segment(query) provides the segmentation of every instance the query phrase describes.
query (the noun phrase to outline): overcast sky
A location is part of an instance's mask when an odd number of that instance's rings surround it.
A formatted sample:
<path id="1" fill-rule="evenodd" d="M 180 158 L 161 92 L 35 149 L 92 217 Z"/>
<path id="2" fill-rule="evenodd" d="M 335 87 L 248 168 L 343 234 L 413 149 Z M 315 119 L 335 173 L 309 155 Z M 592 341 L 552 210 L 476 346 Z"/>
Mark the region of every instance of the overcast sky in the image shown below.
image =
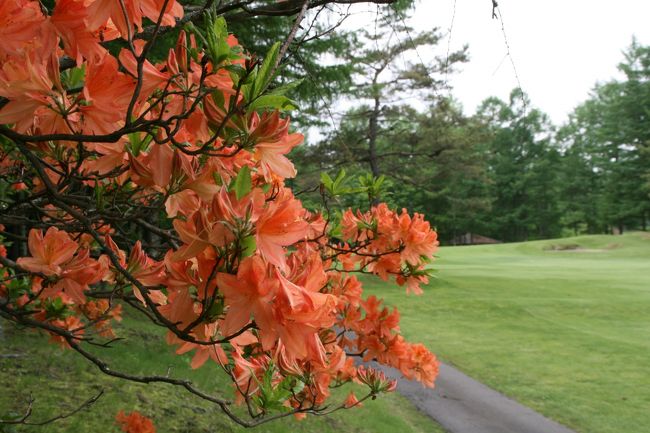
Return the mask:
<path id="1" fill-rule="evenodd" d="M 590 90 L 597 81 L 605 81 L 617 75 L 616 65 L 622 60 L 622 51 L 630 45 L 634 35 L 641 44 L 650 44 L 650 0 L 498 0 L 512 57 L 523 89 L 530 96 L 532 104 L 548 114 L 556 124 L 563 123 L 574 107 L 587 98 Z M 460 72 L 450 77 L 454 96 L 461 101 L 467 113 L 472 113 L 481 100 L 493 95 L 505 99 L 517 83 L 510 59 L 505 58 L 507 51 L 500 21 L 491 19 L 491 0 L 420 0 L 410 21 L 416 29 L 423 30 L 438 27 L 446 34 L 451 24 L 455 2 L 455 14 L 451 37 L 451 50 L 458 49 L 464 44 L 469 44 L 470 62 L 462 66 Z M 363 25 L 363 13 L 352 19 L 352 25 Z M 448 42 L 445 38 L 438 48 L 437 54 L 446 52 Z M 420 53 L 425 58 L 431 53 Z"/>

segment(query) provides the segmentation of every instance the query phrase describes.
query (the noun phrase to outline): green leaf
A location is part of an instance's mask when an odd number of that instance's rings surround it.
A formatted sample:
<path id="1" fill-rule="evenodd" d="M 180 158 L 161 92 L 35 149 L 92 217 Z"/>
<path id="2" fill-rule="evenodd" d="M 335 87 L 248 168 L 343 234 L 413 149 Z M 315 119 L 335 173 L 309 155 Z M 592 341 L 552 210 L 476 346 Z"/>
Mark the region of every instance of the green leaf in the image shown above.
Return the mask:
<path id="1" fill-rule="evenodd" d="M 346 173 L 345 169 L 341 169 L 337 175 L 336 179 L 334 181 L 334 189 L 336 190 L 340 189 L 338 187 L 342 185 L 344 181 L 346 174 Z"/>
<path id="2" fill-rule="evenodd" d="M 252 256 L 255 252 L 257 247 L 256 242 L 256 237 L 252 235 L 246 237 L 241 240 L 240 245 L 242 250 L 241 255 L 242 258 Z"/>
<path id="3" fill-rule="evenodd" d="M 56 298 L 52 300 L 45 300 L 45 306 L 46 316 L 49 320 L 51 318 L 55 319 L 64 318 L 70 314 L 70 310 L 69 312 L 66 304 L 64 304 L 61 298 Z"/>
<path id="4" fill-rule="evenodd" d="M 262 64 L 259 68 L 255 82 L 255 86 L 257 93 L 253 96 L 257 96 L 265 91 L 272 79 L 273 67 L 277 62 L 281 45 L 280 42 L 276 42 L 269 50 L 266 55 Z"/>
<path id="5" fill-rule="evenodd" d="M 152 134 L 148 134 L 142 139 L 140 139 L 140 133 L 129 133 L 128 136 L 130 148 L 132 154 L 137 157 L 140 153 L 142 151 L 146 150 L 148 146 L 151 142 L 153 138 Z"/>
<path id="6" fill-rule="evenodd" d="M 284 84 L 274 88 L 270 90 L 268 94 L 273 95 L 283 95 L 295 89 L 300 85 L 302 84 L 304 80 L 303 79 L 300 79 Z"/>
<path id="7" fill-rule="evenodd" d="M 268 94 L 259 97 L 254 100 L 249 106 L 249 110 L 255 110 L 259 109 L 266 108 L 276 109 L 284 111 L 292 110 L 298 108 L 296 103 L 287 97 L 280 95 L 274 95 Z"/>
<path id="8" fill-rule="evenodd" d="M 344 184 L 345 184 L 347 180 L 345 177 L 347 172 L 343 169 L 341 169 L 334 180 L 326 173 L 321 173 L 321 181 L 329 193 L 334 196 L 350 193 L 352 190 L 349 188 L 344 188 Z"/>
<path id="9" fill-rule="evenodd" d="M 229 107 L 225 107 L 225 100 L 224 95 L 221 91 L 216 91 L 211 94 L 211 96 L 217 107 L 224 109 L 228 108 Z"/>
<path id="10" fill-rule="evenodd" d="M 85 78 L 85 64 L 80 67 L 76 67 L 62 72 L 61 77 L 62 84 L 68 89 L 75 89 L 83 87 L 84 82 Z"/>
<path id="11" fill-rule="evenodd" d="M 332 193 L 333 185 L 333 181 L 330 176 L 326 173 L 322 172 L 320 177 L 321 181 L 321 182 L 327 190 L 331 193 Z"/>
<path id="12" fill-rule="evenodd" d="M 220 186 L 224 184 L 224 182 L 220 175 L 219 175 L 216 171 L 212 173 L 213 180 L 214 180 L 216 185 Z"/>
<path id="13" fill-rule="evenodd" d="M 231 48 L 227 42 L 228 34 L 226 22 L 222 16 L 217 16 L 214 12 L 210 11 L 206 15 L 206 41 L 209 55 L 214 65 L 217 65 L 223 62 L 229 58 L 231 54 Z"/>
<path id="14" fill-rule="evenodd" d="M 238 64 L 231 64 L 233 65 L 228 65 L 223 68 L 240 78 L 245 76 L 246 74 L 246 69 L 240 65 Z"/>
<path id="15" fill-rule="evenodd" d="M 250 168 L 247 166 L 243 166 L 240 170 L 236 178 L 232 182 L 230 190 L 234 190 L 237 199 L 239 200 L 250 192 L 252 188 L 252 184 Z"/>

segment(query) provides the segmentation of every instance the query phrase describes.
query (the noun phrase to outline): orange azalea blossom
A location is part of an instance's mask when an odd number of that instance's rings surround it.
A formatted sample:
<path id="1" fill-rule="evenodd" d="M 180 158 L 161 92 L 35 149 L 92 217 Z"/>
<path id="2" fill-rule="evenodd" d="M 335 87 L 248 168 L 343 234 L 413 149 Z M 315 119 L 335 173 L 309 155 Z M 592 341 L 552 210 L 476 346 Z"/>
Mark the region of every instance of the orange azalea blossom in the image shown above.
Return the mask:
<path id="1" fill-rule="evenodd" d="M 268 181 L 272 179 L 271 174 L 275 174 L 283 178 L 292 178 L 296 176 L 296 171 L 293 165 L 285 155 L 289 153 L 296 146 L 303 142 L 304 136 L 298 133 L 288 134 L 289 122 L 289 118 L 281 119 L 278 110 L 271 114 L 265 113 L 260 117 L 255 112 L 252 117 L 249 125 L 250 137 L 255 143 L 255 151 L 252 157 L 257 161 L 259 161 L 262 172 Z"/>
<path id="2" fill-rule="evenodd" d="M 159 71 L 154 65 L 147 60 L 144 60 L 142 74 L 143 72 L 142 85 L 139 96 L 141 99 L 149 97 L 154 90 L 158 88 L 162 88 L 167 81 L 171 79 L 171 74 Z M 122 49 L 118 57 L 121 66 L 133 76 L 137 76 L 137 61 L 133 53 L 127 49 Z M 144 40 L 138 40 L 133 43 L 136 50 L 135 54 L 140 56 L 145 44 Z"/>
<path id="3" fill-rule="evenodd" d="M 179 175 L 180 173 L 174 172 L 174 168 L 178 168 L 182 163 L 174 165 L 176 152 L 167 144 L 153 144 L 150 148 L 148 153 L 142 152 L 137 157 L 133 156 L 130 157 L 131 165 L 131 171 L 134 182 L 141 186 L 152 187 L 160 191 L 166 191 L 174 174 Z"/>
<path id="4" fill-rule="evenodd" d="M 142 415 L 138 412 L 134 411 L 127 415 L 121 410 L 116 416 L 116 422 L 124 433 L 155 433 L 156 430 L 152 420 Z"/>
<path id="5" fill-rule="evenodd" d="M 192 369 L 200 368 L 209 358 L 221 365 L 228 364 L 228 359 L 224 350 L 219 344 L 209 345 L 201 345 L 185 341 L 171 334 L 168 338 L 168 344 L 180 344 L 176 352 L 178 355 L 197 350 L 190 364 Z M 208 325 L 201 325 L 192 333 L 194 337 L 201 341 L 208 341 L 211 339 L 216 339 L 217 335 L 216 331 L 218 327 L 217 323 L 213 323 Z"/>
<path id="6" fill-rule="evenodd" d="M 168 277 L 165 283 L 168 294 L 167 304 L 159 307 L 159 311 L 170 321 L 177 324 L 178 328 L 182 329 L 195 321 L 202 311 L 202 302 L 214 295 L 216 288 L 216 283 L 213 272 L 216 263 L 216 257 L 207 253 L 203 253 L 190 260 L 176 261 L 173 254 L 170 250 L 166 255 L 164 261 Z M 174 345 L 176 341 L 170 331 L 167 341 Z"/>
<path id="7" fill-rule="evenodd" d="M 343 213 L 343 215 L 341 223 L 343 236 L 345 240 L 355 242 L 364 242 L 373 237 L 373 235 L 370 229 L 373 225 L 373 215 L 370 213 L 363 214 L 359 211 L 355 214 L 350 208 Z"/>
<path id="8" fill-rule="evenodd" d="M 287 280 L 277 269 L 276 277 L 281 285 L 274 303 L 274 330 L 282 342 L 287 348 L 289 354 L 301 359 L 309 359 L 321 365 L 326 365 L 325 349 L 318 335 L 319 329 L 327 328 L 333 325 L 335 321 L 336 298 L 332 295 L 307 290 Z"/>
<path id="9" fill-rule="evenodd" d="M 60 277 L 43 292 L 43 297 L 53 297 L 60 291 L 64 292 L 76 302 L 85 303 L 84 291 L 88 289 L 88 284 L 93 284 L 101 280 L 106 271 L 99 262 L 89 257 L 89 252 L 86 248 L 80 250 L 78 244 L 70 238 L 69 234 L 54 227 L 50 227 L 44 237 L 41 230 L 31 229 L 28 238 L 28 246 L 32 257 L 22 257 L 17 260 L 17 264 L 26 270 L 48 276 Z"/>
<path id="10" fill-rule="evenodd" d="M 363 404 L 359 402 L 359 401 L 355 395 L 354 392 L 351 391 L 346 398 L 344 402 L 345 409 L 346 408 L 359 407 L 363 406 Z"/>
<path id="11" fill-rule="evenodd" d="M 233 374 L 235 378 L 235 386 L 238 398 L 238 403 L 242 401 L 241 397 L 253 395 L 259 390 L 259 384 L 263 376 L 269 365 L 270 358 L 266 355 L 260 354 L 246 358 L 242 357 L 242 351 L 236 346 L 232 354 L 232 358 L 234 363 Z"/>
<path id="12" fill-rule="evenodd" d="M 209 246 L 213 245 L 219 247 L 224 246 L 232 242 L 236 239 L 232 231 L 223 221 L 219 220 L 214 221 L 214 217 L 207 208 L 200 208 L 188 220 L 175 219 L 173 223 L 174 227 L 180 238 L 184 242 L 184 246 L 175 252 L 172 259 L 177 261 L 189 259 L 198 255 L 206 250 Z"/>
<path id="13" fill-rule="evenodd" d="M 76 64 L 81 64 L 84 58 L 92 61 L 96 61 L 102 58 L 107 53 L 105 48 L 101 46 L 100 42 L 112 39 L 118 36 L 116 32 L 112 32 L 101 29 L 102 40 L 100 40 L 99 30 L 91 31 L 87 26 L 88 15 L 87 2 L 76 0 L 58 0 L 55 5 L 50 21 L 63 43 L 67 55 L 76 60 Z"/>
<path id="14" fill-rule="evenodd" d="M 303 219 L 305 212 L 300 202 L 294 198 L 290 190 L 284 188 L 279 191 L 275 200 L 269 203 L 256 223 L 256 237 L 258 250 L 261 256 L 270 263 L 284 270 L 286 269 L 286 252 L 284 248 L 306 238 L 310 225 Z"/>
<path id="15" fill-rule="evenodd" d="M 415 213 L 412 218 L 408 215 L 406 209 L 402 209 L 402 213 L 399 217 L 399 234 L 403 240 L 404 248 L 400 254 L 403 260 L 413 265 L 417 265 L 420 261 L 422 256 L 431 257 L 437 249 L 438 244 L 436 232 L 431 230 L 429 222 L 425 221 L 423 215 Z"/>
<path id="16" fill-rule="evenodd" d="M 396 278 L 396 282 L 401 286 L 406 285 L 406 292 L 408 293 L 412 292 L 417 295 L 423 294 L 423 292 L 420 286 L 423 284 L 427 284 L 429 281 L 428 277 L 424 275 L 417 275 L 405 277 L 399 274 Z M 417 269 L 419 270 L 423 270 L 423 266 Z"/>
<path id="17" fill-rule="evenodd" d="M 87 159 L 83 162 L 81 171 L 87 175 L 95 173 L 102 175 L 107 174 L 115 170 L 124 168 L 124 172 L 128 163 L 128 154 L 126 150 L 126 145 L 128 141 L 124 138 L 116 143 L 86 143 L 87 150 L 97 153 L 97 159 Z M 122 176 L 117 179 L 121 185 L 126 179 L 126 173 L 122 173 Z"/>
<path id="18" fill-rule="evenodd" d="M 154 22 L 157 22 L 165 2 L 161 0 L 124 0 L 124 6 L 126 13 L 126 18 L 119 1 L 111 0 L 95 0 L 90 2 L 88 9 L 88 26 L 90 30 L 95 30 L 106 24 L 109 19 L 116 26 L 123 38 L 126 38 L 133 33 L 136 27 L 140 32 L 142 29 L 142 21 L 145 17 Z M 183 14 L 183 8 L 177 1 L 171 0 L 168 3 L 163 15 L 162 24 L 166 26 L 174 26 L 177 18 L 182 18 Z"/>
<path id="19" fill-rule="evenodd" d="M 106 55 L 100 61 L 88 64 L 83 92 L 84 98 L 88 105 L 84 105 L 79 108 L 83 121 L 83 131 L 92 134 L 107 134 L 117 129 L 123 124 L 126 111 L 135 85 L 133 79 L 127 75 L 118 71 L 118 62 L 113 56 Z"/>
<path id="20" fill-rule="evenodd" d="M 434 383 L 439 371 L 439 363 L 435 355 L 428 351 L 424 345 L 420 344 L 409 344 L 409 355 L 400 360 L 399 367 L 401 371 L 407 378 L 417 380 L 429 387 L 434 387 Z"/>
<path id="21" fill-rule="evenodd" d="M 101 336 L 107 338 L 115 338 L 116 336 L 111 327 L 110 319 L 120 322 L 122 319 L 121 315 L 122 311 L 122 305 L 119 304 L 111 306 L 107 300 L 98 300 L 96 301 L 90 301 L 81 306 L 81 310 L 87 319 L 94 322 L 94 326 Z"/>
<path id="22" fill-rule="evenodd" d="M 328 276 L 325 272 L 325 266 L 329 267 L 332 263 L 323 261 L 319 253 L 308 248 L 308 243 L 300 243 L 288 258 L 288 263 L 290 270 L 288 277 L 289 280 L 311 292 L 319 292 L 324 289 L 328 281 Z"/>
<path id="23" fill-rule="evenodd" d="M 3 42 L 0 46 L 0 60 L 4 61 L 7 55 L 21 55 L 27 44 L 37 39 L 41 34 L 46 19 L 41 10 L 39 2 L 31 0 L 4 0 L 0 2 L 0 38 Z"/>
<path id="24" fill-rule="evenodd" d="M 164 264 L 161 262 L 157 262 L 146 255 L 142 249 L 141 241 L 137 240 L 131 252 L 127 264 L 127 271 L 132 275 L 146 287 L 154 287 L 159 285 L 164 281 L 165 277 L 163 272 Z"/>
<path id="25" fill-rule="evenodd" d="M 262 213 L 265 202 L 264 192 L 259 188 L 254 188 L 249 194 L 237 200 L 235 192 L 228 192 L 226 188 L 221 188 L 218 194 L 215 195 L 212 204 L 212 212 L 216 217 L 227 221 L 231 223 L 235 224 L 239 221 L 249 221 L 253 223 L 257 221 Z"/>
<path id="26" fill-rule="evenodd" d="M 400 215 L 388 208 L 384 202 L 364 214 L 358 212 L 354 214 L 349 208 L 343 215 L 341 223 L 344 238 L 352 243 L 343 246 L 351 252 L 342 258 L 345 269 L 351 270 L 355 264 L 377 275 L 384 280 L 388 280 L 390 276 L 394 276 L 399 285 L 407 284 L 407 292 L 421 293 L 420 284 L 426 284 L 428 280 L 424 271 L 424 264 L 431 259 L 437 248 L 437 235 L 421 214 L 416 214 L 411 218 L 404 209 Z M 412 274 L 413 270 L 421 273 Z"/>
<path id="27" fill-rule="evenodd" d="M 63 319 L 57 319 L 50 322 L 51 325 L 64 330 L 72 334 L 75 338 L 80 337 L 84 334 L 84 324 L 78 317 L 74 316 L 70 316 Z M 64 349 L 69 347 L 69 343 L 64 337 L 57 334 L 51 331 L 50 341 L 59 345 Z"/>
<path id="28" fill-rule="evenodd" d="M 220 187 L 215 183 L 214 173 L 218 171 L 214 162 L 208 163 L 201 167 L 197 158 L 188 159 L 178 151 L 174 156 L 172 170 L 172 179 L 181 184 L 178 188 L 180 190 L 169 197 L 165 203 L 165 207 L 169 217 L 174 217 L 180 214 L 189 216 L 198 210 L 202 204 L 211 202 L 216 195 L 220 191 Z"/>
<path id="29" fill-rule="evenodd" d="M 40 129 L 47 133 L 53 132 L 60 127 L 69 133 L 69 130 L 62 121 L 61 113 L 71 107 L 58 79 L 58 59 L 54 57 L 39 58 L 40 54 L 30 50 L 22 55 L 10 58 L 2 62 L 0 69 L 0 95 L 10 100 L 0 110 L 0 124 L 15 123 L 17 132 L 25 132 L 34 126 L 43 123 Z M 48 65 L 48 59 L 53 62 L 54 66 Z M 56 85 L 57 90 L 52 89 Z M 56 69 L 56 73 L 52 72 Z"/>
<path id="30" fill-rule="evenodd" d="M 346 276 L 340 273 L 330 272 L 328 275 L 332 293 L 339 298 L 339 309 L 345 309 L 346 306 L 358 307 L 361 301 L 363 290 L 362 286 L 356 276 Z"/>
<path id="31" fill-rule="evenodd" d="M 382 371 L 369 367 L 365 367 L 362 365 L 357 368 L 357 374 L 356 378 L 359 382 L 367 385 L 375 392 L 393 392 L 397 387 L 397 380 L 388 380 Z"/>
<path id="32" fill-rule="evenodd" d="M 28 239 L 28 247 L 32 257 L 19 258 L 17 262 L 21 267 L 31 272 L 42 273 L 48 276 L 56 275 L 60 275 L 63 271 L 62 265 L 70 261 L 78 249 L 78 244 L 71 239 L 67 232 L 61 231 L 55 227 L 50 227 L 44 237 L 41 230 L 31 230 Z"/>
<path id="33" fill-rule="evenodd" d="M 108 315 L 118 322 L 122 320 L 121 315 L 122 309 L 122 305 L 111 306 L 108 300 L 101 299 L 103 300 L 90 301 L 83 305 L 82 308 L 85 315 L 91 320 L 95 320 L 100 319 L 103 315 Z"/>
<path id="34" fill-rule="evenodd" d="M 252 316 L 260 330 L 261 343 L 266 349 L 270 349 L 275 344 L 276 336 L 274 330 L 272 302 L 279 284 L 270 275 L 267 264 L 258 256 L 252 256 L 243 260 L 239 267 L 237 275 L 222 273 L 218 274 L 217 283 L 219 289 L 225 296 L 226 314 L 223 324 L 223 333 L 230 336 L 248 324 Z"/>
<path id="35" fill-rule="evenodd" d="M 118 258 L 120 266 L 141 283 L 144 287 L 156 287 L 165 281 L 164 266 L 163 262 L 157 262 L 148 257 L 142 250 L 141 242 L 137 240 L 127 260 L 125 254 L 117 245 L 109 235 L 105 235 L 105 243 Z M 111 270 L 105 275 L 104 280 L 114 283 L 125 279 L 122 272 L 114 267 L 113 263 L 107 255 L 102 255 L 99 260 L 105 268 Z M 155 304 L 162 305 L 166 303 L 166 296 L 159 290 L 148 290 L 147 295 Z M 143 296 L 139 288 L 134 285 L 132 287 L 134 296 L 145 306 L 147 305 Z"/>
<path id="36" fill-rule="evenodd" d="M 314 379 L 312 386 L 303 389 L 303 396 L 307 399 L 314 400 L 316 404 L 323 404 L 331 394 L 331 390 L 330 386 L 341 370 L 345 367 L 346 355 L 342 348 L 335 344 L 327 344 L 325 349 L 328 356 L 327 363 L 323 364 L 312 362 L 303 368 L 304 371 L 310 371 Z M 334 339 L 329 340 L 334 342 Z"/>

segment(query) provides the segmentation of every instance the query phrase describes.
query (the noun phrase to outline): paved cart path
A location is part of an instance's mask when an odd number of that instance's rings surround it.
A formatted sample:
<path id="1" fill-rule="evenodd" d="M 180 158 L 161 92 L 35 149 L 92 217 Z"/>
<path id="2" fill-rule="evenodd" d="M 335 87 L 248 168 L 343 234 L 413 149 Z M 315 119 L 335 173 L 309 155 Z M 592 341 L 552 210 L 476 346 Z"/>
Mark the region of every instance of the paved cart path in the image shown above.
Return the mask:
<path id="1" fill-rule="evenodd" d="M 435 389 L 423 388 L 420 383 L 399 378 L 397 390 L 408 399 L 419 409 L 435 420 L 450 433 L 576 433 L 571 430 L 512 400 L 500 393 L 473 379 L 451 366 L 442 363 Z M 400 373 L 396 370 L 375 364 L 373 367 L 379 368 L 391 377 L 400 378 Z"/>

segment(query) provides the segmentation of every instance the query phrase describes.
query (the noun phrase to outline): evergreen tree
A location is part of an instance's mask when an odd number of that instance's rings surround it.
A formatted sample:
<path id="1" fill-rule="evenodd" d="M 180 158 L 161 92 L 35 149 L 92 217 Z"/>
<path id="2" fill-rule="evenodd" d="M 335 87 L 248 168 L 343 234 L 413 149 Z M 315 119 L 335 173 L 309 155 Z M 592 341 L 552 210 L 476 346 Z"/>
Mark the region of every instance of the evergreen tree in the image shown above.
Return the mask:
<path id="1" fill-rule="evenodd" d="M 536 109 L 529 109 L 530 103 L 520 90 L 512 90 L 508 104 L 496 98 L 489 98 L 481 105 L 478 115 L 492 133 L 492 137 L 488 144 L 488 161 L 492 192 L 492 211 L 490 215 L 490 235 L 505 241 L 517 241 L 558 236 L 560 232 L 560 215 L 557 203 L 557 187 L 559 152 L 553 146 L 550 139 L 551 126 L 546 115 Z"/>
<path id="2" fill-rule="evenodd" d="M 572 153 L 582 153 L 592 171 L 598 175 L 597 187 L 590 198 L 598 205 L 599 226 L 622 232 L 626 229 L 640 228 L 645 230 L 650 216 L 650 154 L 649 150 L 650 144 L 650 47 L 644 47 L 634 41 L 625 53 L 624 61 L 618 67 L 625 76 L 625 81 L 615 80 L 595 86 L 590 99 L 575 109 L 568 126 L 566 137 Z M 585 218 L 584 222 L 593 227 Z"/>

